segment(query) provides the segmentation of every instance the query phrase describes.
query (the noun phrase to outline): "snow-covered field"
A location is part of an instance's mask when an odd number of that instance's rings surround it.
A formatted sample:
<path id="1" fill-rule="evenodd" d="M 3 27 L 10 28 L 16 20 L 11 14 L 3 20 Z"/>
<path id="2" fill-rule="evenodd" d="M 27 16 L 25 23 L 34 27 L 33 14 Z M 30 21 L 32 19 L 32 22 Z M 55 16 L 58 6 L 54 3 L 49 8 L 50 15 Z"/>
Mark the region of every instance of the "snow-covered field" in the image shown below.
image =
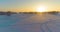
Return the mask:
<path id="1" fill-rule="evenodd" d="M 56 15 L 48 14 L 13 14 L 15 15 L 8 16 L 4 15 L 0 15 L 0 32 L 60 32 L 60 14 Z"/>

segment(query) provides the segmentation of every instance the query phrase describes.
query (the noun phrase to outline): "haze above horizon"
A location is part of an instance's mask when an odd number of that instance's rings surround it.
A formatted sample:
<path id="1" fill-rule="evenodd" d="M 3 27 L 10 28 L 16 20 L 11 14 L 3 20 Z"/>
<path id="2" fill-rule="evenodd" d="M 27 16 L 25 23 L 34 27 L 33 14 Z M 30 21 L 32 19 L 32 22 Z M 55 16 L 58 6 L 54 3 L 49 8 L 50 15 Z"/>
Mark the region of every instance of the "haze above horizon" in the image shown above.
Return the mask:
<path id="1" fill-rule="evenodd" d="M 37 8 L 40 8 L 41 5 L 46 7 L 43 8 L 46 8 L 47 6 L 47 11 L 60 11 L 60 0 L 0 0 L 0 11 L 10 11 L 23 12 L 32 12 L 36 11 Z"/>

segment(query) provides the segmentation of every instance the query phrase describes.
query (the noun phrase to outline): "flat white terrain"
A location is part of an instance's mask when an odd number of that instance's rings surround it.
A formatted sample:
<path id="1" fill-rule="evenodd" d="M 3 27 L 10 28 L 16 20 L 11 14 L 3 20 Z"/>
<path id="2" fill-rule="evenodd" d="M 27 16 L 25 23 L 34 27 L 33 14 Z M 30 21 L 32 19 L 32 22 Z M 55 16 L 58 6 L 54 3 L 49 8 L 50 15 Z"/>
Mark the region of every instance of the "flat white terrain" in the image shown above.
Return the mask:
<path id="1" fill-rule="evenodd" d="M 50 14 L 13 14 L 15 15 L 8 16 L 4 15 L 0 15 L 0 32 L 60 32 L 60 14 L 56 15 Z"/>

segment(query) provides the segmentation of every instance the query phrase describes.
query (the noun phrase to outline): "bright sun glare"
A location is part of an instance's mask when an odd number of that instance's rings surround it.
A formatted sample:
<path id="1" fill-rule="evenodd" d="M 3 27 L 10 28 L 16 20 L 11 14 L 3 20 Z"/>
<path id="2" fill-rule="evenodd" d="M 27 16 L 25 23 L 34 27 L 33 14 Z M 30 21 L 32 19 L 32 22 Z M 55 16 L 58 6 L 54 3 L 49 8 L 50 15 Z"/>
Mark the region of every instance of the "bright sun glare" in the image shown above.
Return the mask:
<path id="1" fill-rule="evenodd" d="M 47 7 L 43 6 L 39 6 L 41 7 L 38 7 L 36 11 L 39 12 L 46 12 Z"/>

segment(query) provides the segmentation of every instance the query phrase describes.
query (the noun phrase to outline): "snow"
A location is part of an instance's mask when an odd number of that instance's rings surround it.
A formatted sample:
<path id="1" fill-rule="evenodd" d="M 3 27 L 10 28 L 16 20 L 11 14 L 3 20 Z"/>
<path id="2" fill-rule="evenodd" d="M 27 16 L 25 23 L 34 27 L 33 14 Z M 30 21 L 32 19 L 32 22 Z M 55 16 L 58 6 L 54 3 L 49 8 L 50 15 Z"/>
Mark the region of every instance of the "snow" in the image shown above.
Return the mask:
<path id="1" fill-rule="evenodd" d="M 14 14 L 10 16 L 2 15 L 0 15 L 0 32 L 60 32 L 60 14 L 55 15 L 49 14 Z"/>

